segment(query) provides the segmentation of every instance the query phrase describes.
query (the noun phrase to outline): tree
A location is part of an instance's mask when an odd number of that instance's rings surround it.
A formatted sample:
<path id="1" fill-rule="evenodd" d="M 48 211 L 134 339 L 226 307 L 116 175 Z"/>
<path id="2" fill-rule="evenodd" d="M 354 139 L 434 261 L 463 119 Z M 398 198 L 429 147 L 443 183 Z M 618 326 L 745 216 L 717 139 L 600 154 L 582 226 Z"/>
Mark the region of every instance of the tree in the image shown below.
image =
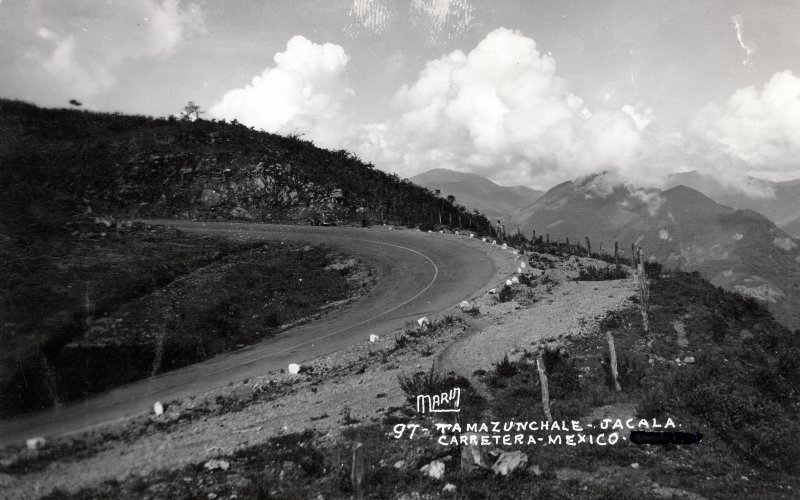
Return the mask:
<path id="1" fill-rule="evenodd" d="M 79 101 L 74 99 L 70 99 L 69 102 L 69 104 L 77 107 L 79 107 L 83 104 Z"/>
<path id="2" fill-rule="evenodd" d="M 195 120 L 200 118 L 200 115 L 206 113 L 200 109 L 202 108 L 193 101 L 189 101 L 184 108 L 183 112 L 183 116 L 187 119 L 193 119 Z"/>

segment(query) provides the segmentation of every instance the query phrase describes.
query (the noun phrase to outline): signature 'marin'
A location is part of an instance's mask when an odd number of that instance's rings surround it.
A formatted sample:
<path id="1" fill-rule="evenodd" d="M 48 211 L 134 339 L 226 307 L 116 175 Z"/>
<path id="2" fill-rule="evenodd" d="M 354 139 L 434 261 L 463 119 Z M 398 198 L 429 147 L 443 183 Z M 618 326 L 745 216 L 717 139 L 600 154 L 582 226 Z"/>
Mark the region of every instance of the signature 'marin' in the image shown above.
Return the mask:
<path id="1" fill-rule="evenodd" d="M 459 403 L 460 405 L 460 388 L 451 388 L 448 392 L 444 392 L 439 395 L 418 395 L 416 401 L 418 414 L 427 412 L 431 413 L 448 412 L 460 412 Z"/>

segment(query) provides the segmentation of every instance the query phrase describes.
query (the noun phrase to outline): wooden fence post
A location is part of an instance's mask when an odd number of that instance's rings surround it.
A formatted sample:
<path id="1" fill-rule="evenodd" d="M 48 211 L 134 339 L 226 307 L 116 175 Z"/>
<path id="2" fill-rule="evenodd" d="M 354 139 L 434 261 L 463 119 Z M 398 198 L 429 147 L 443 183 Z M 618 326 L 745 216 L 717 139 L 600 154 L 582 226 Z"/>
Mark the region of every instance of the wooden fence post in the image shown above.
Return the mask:
<path id="1" fill-rule="evenodd" d="M 618 367 L 614 341 L 612 334 L 609 330 L 606 335 L 609 348 L 609 352 L 611 369 L 614 385 L 616 391 L 622 391 L 619 383 Z"/>
<path id="2" fill-rule="evenodd" d="M 358 443 L 353 447 L 351 477 L 351 483 L 356 499 L 360 500 L 364 498 L 364 487 L 365 465 L 365 461 L 362 443 Z"/>
<path id="3" fill-rule="evenodd" d="M 637 263 L 638 261 L 637 267 L 640 273 L 644 273 L 644 268 L 643 249 L 640 247 L 638 247 L 637 258 Z"/>
<path id="4" fill-rule="evenodd" d="M 552 418 L 550 410 L 549 394 L 546 370 L 541 349 L 540 348 L 536 362 L 540 380 L 542 399 L 543 409 L 548 422 L 552 422 Z"/>
<path id="5" fill-rule="evenodd" d="M 550 236 L 548 232 L 546 235 L 546 241 L 549 246 L 550 243 Z"/>
<path id="6" fill-rule="evenodd" d="M 616 268 L 618 271 L 620 267 L 619 260 L 618 247 L 618 243 L 619 242 L 615 241 L 614 246 L 614 255 Z"/>
<path id="7" fill-rule="evenodd" d="M 588 252 L 588 256 L 591 257 L 591 244 L 590 239 L 588 236 L 584 239 L 586 239 L 587 250 Z"/>

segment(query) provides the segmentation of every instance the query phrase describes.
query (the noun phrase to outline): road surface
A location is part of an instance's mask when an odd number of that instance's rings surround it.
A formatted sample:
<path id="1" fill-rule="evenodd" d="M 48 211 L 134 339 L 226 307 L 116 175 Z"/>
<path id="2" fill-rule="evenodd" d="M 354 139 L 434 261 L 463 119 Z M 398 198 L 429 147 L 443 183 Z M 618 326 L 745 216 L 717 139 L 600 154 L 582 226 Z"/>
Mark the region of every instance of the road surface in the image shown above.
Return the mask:
<path id="1" fill-rule="evenodd" d="M 368 259 L 374 265 L 378 280 L 370 292 L 351 304 L 308 323 L 291 328 L 269 340 L 180 369 L 118 388 L 65 406 L 57 410 L 49 410 L 0 421 L 0 446 L 23 443 L 28 438 L 36 436 L 54 437 L 81 432 L 101 424 L 152 410 L 153 402 L 174 400 L 286 368 L 289 363 L 298 363 L 331 353 L 358 342 L 367 342 L 371 333 L 384 335 L 404 326 L 407 321 L 442 312 L 486 286 L 496 274 L 494 263 L 485 253 L 461 243 L 455 237 L 407 230 L 388 230 L 384 227 L 370 228 L 290 226 L 220 222 L 145 221 L 156 224 L 168 224 L 187 232 L 251 240 L 256 239 L 323 243 L 347 253 Z"/>

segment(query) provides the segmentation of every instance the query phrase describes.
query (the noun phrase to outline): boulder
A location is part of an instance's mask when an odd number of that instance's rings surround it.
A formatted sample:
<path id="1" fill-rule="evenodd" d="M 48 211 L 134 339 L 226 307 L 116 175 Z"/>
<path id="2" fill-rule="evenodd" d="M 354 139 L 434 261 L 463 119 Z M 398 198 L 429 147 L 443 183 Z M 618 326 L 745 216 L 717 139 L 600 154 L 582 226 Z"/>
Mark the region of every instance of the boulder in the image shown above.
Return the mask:
<path id="1" fill-rule="evenodd" d="M 423 473 L 435 479 L 440 479 L 444 475 L 445 469 L 445 465 L 443 461 L 434 460 L 420 469 Z"/>
<path id="2" fill-rule="evenodd" d="M 215 206 L 219 204 L 222 200 L 222 195 L 214 190 L 210 189 L 203 189 L 201 196 L 201 201 L 204 205 L 209 206 Z"/>
<path id="3" fill-rule="evenodd" d="M 497 475 L 498 474 L 506 476 L 518 468 L 527 464 L 528 458 L 526 454 L 520 451 L 515 451 L 511 452 L 502 452 L 492 467 L 492 471 Z"/>
<path id="4" fill-rule="evenodd" d="M 461 446 L 461 456 L 460 465 L 462 470 L 468 472 L 478 468 L 488 468 L 491 461 L 484 447 L 479 444 L 481 439 L 482 434 L 472 433 L 466 433 L 463 435 L 468 437 L 467 444 Z M 473 440 L 471 436 L 477 437 Z"/>
<path id="5" fill-rule="evenodd" d="M 253 220 L 254 218 L 247 210 L 241 207 L 235 207 L 229 212 L 232 217 L 240 219 Z"/>

